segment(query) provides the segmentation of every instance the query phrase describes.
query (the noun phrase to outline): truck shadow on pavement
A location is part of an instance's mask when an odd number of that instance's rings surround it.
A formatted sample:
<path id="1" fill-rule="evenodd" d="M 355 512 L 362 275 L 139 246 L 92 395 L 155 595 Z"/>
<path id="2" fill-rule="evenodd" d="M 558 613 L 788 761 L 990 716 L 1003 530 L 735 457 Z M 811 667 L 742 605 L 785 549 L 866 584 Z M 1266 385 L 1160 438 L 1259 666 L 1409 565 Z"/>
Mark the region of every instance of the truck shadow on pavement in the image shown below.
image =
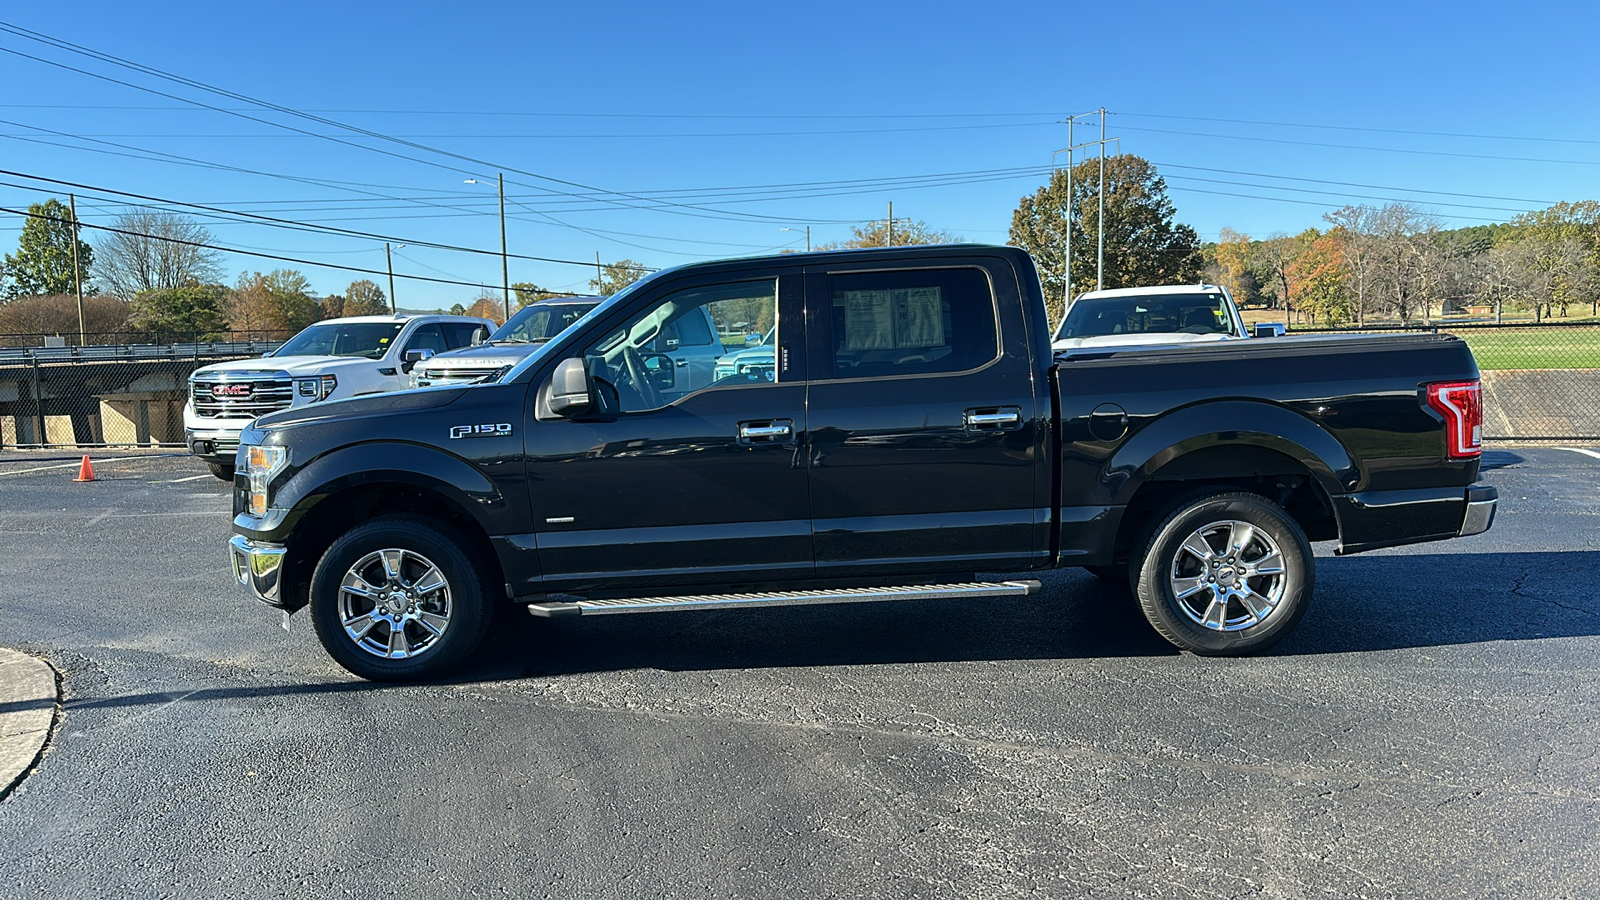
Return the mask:
<path id="1" fill-rule="evenodd" d="M 503 679 L 637 668 L 700 670 L 932 662 L 1173 656 L 1179 653 L 1149 628 L 1131 597 L 1076 569 L 1045 574 L 1043 591 L 1029 598 L 931 601 L 689 613 L 668 613 L 547 621 L 509 617 L 462 680 Z M 1268 655 L 1305 655 L 1600 635 L 1600 550 L 1541 553 L 1398 554 L 1319 559 L 1316 597 L 1304 621 Z"/>
<path id="2" fill-rule="evenodd" d="M 1029 598 L 930 601 L 688 613 L 664 613 L 569 620 L 537 620 L 513 611 L 499 624 L 475 662 L 443 685 L 646 668 L 685 671 L 980 661 L 1171 657 L 1179 654 L 1146 624 L 1131 597 L 1076 569 L 1044 574 L 1045 590 Z M 1285 657 L 1597 636 L 1600 626 L 1600 550 L 1538 553 L 1400 554 L 1318 559 L 1317 598 L 1296 631 L 1266 655 Z M 407 686 L 355 681 L 317 681 L 299 684 L 217 688 L 67 700 L 66 710 L 266 696 L 355 694 Z"/>

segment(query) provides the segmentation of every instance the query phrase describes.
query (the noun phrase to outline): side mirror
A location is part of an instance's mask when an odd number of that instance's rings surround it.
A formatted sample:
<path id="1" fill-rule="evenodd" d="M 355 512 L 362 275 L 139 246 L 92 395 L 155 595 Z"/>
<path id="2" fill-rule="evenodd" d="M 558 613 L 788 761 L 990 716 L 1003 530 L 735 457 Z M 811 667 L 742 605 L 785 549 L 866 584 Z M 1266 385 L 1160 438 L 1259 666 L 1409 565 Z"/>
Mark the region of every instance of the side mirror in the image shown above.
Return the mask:
<path id="1" fill-rule="evenodd" d="M 1257 338 L 1282 336 L 1286 333 L 1286 329 L 1283 323 L 1257 323 L 1254 327 L 1253 336 Z"/>
<path id="2" fill-rule="evenodd" d="M 556 368 L 550 385 L 549 406 L 553 413 L 567 418 L 592 412 L 597 406 L 593 385 L 582 357 L 574 357 L 562 361 Z"/>
<path id="3" fill-rule="evenodd" d="M 424 362 L 430 359 L 435 355 L 435 350 L 425 348 L 421 349 L 407 350 L 404 355 L 401 371 L 408 373 L 411 372 L 415 365 L 420 362 Z"/>

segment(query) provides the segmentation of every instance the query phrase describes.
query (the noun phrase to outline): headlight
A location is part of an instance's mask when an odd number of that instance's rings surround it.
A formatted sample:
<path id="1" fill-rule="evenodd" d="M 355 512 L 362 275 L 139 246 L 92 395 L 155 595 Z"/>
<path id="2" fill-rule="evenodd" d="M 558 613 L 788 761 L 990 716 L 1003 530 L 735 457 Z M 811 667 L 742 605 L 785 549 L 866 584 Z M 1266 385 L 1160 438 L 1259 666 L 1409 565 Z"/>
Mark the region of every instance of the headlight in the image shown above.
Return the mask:
<path id="1" fill-rule="evenodd" d="M 246 472 L 249 484 L 248 508 L 251 515 L 259 518 L 265 515 L 269 505 L 271 478 L 288 463 L 287 449 L 280 447 L 252 445 L 246 448 Z"/>
<path id="2" fill-rule="evenodd" d="M 337 387 L 337 379 L 335 375 L 326 374 L 316 378 L 296 379 L 296 393 L 310 402 L 315 402 L 329 397 Z"/>

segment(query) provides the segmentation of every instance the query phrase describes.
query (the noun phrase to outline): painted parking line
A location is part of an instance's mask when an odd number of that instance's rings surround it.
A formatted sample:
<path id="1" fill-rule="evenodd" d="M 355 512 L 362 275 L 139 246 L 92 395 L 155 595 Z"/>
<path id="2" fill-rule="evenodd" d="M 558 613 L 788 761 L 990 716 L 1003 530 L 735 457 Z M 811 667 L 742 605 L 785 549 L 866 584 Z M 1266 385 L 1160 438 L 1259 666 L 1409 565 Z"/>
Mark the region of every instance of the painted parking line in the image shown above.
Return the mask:
<path id="1" fill-rule="evenodd" d="M 1584 448 L 1559 447 L 1555 448 L 1585 455 L 1593 458 L 1600 459 L 1600 451 Z"/>
<path id="2" fill-rule="evenodd" d="M 174 484 L 194 481 L 206 478 L 214 478 L 210 473 L 202 473 L 204 474 L 184 478 L 174 479 L 166 483 Z"/>
<path id="3" fill-rule="evenodd" d="M 57 465 L 44 466 L 18 470 L 0 471 L 0 477 L 32 473 L 37 472 L 77 468 L 81 466 L 81 461 Z M 174 454 L 155 456 L 142 456 L 115 458 L 109 458 L 96 460 L 91 457 L 91 463 L 95 465 L 127 461 L 171 458 L 178 455 Z"/>

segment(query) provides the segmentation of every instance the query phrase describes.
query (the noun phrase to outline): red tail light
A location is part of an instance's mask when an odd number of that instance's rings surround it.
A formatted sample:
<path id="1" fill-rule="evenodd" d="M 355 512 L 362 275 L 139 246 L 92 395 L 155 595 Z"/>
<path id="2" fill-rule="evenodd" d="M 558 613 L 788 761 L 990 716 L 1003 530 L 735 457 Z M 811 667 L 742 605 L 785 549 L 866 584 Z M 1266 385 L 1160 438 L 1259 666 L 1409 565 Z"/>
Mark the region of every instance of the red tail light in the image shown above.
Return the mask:
<path id="1" fill-rule="evenodd" d="M 1435 383 L 1427 385 L 1427 403 L 1444 417 L 1447 430 L 1447 454 L 1450 459 L 1472 458 L 1482 454 L 1482 442 L 1483 408 L 1480 382 L 1475 380 L 1466 382 Z"/>

